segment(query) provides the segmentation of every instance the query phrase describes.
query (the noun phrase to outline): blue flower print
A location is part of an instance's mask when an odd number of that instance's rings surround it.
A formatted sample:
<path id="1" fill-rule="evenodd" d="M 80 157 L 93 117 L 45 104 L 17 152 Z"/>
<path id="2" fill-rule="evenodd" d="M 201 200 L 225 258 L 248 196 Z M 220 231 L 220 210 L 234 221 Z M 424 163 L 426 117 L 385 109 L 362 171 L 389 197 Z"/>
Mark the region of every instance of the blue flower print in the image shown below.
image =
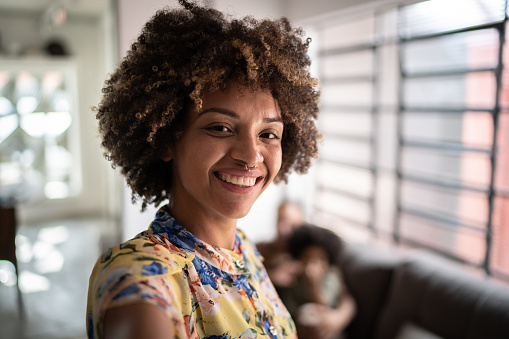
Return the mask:
<path id="1" fill-rule="evenodd" d="M 252 297 L 253 292 L 253 288 L 249 283 L 247 279 L 247 276 L 237 276 L 234 280 L 234 286 L 235 286 L 240 290 L 244 290 L 247 296 L 251 299 Z"/>
<path id="2" fill-rule="evenodd" d="M 144 265 L 143 267 L 143 271 L 142 275 L 145 276 L 150 276 L 155 275 L 166 274 L 168 271 L 168 267 L 163 267 L 161 263 L 155 262 L 153 262 L 149 265 Z"/>
<path id="3" fill-rule="evenodd" d="M 216 289 L 217 289 L 217 283 L 215 278 L 220 271 L 216 269 L 216 268 L 201 260 L 196 256 L 193 260 L 193 264 L 197 272 L 200 279 L 201 284 L 205 285 L 209 285 Z"/>
<path id="4" fill-rule="evenodd" d="M 270 320 L 271 319 L 265 318 L 263 322 L 263 327 L 265 331 L 269 336 L 272 339 L 277 339 L 277 331 L 275 327 L 276 326 L 273 326 Z"/>
<path id="5" fill-rule="evenodd" d="M 168 237 L 169 241 L 178 247 L 192 251 L 196 248 L 196 244 L 201 242 L 193 235 L 189 232 L 172 217 L 169 214 L 164 208 L 161 208 L 157 214 L 155 220 L 151 223 L 150 228 L 155 234 L 159 234 L 164 235 Z"/>
<path id="6" fill-rule="evenodd" d="M 137 284 L 135 283 L 134 283 L 130 285 L 121 290 L 119 293 L 117 293 L 113 299 L 114 300 L 116 300 L 123 297 L 128 295 L 135 294 L 139 291 L 139 288 Z"/>

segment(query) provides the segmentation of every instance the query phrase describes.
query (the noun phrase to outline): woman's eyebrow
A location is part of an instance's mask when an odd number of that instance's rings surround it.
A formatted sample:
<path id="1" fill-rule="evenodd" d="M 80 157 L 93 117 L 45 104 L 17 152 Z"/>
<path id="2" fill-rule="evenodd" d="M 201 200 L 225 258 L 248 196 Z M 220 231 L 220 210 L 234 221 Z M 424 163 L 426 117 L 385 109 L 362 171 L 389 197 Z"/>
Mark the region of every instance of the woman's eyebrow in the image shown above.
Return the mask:
<path id="1" fill-rule="evenodd" d="M 211 112 L 219 113 L 236 119 L 240 119 L 239 115 L 233 111 L 229 110 L 225 108 L 217 108 L 214 107 L 201 111 L 198 116 L 202 116 L 204 114 Z M 265 118 L 263 121 L 266 123 L 271 123 L 276 122 L 283 123 L 282 117 L 278 116 L 279 117 L 269 118 Z"/>
<path id="2" fill-rule="evenodd" d="M 230 117 L 239 119 L 240 118 L 238 114 L 233 111 L 223 108 L 217 108 L 211 107 L 213 108 L 209 108 L 199 113 L 199 117 L 200 116 L 207 113 L 212 112 L 220 113 L 226 115 Z"/>
<path id="3" fill-rule="evenodd" d="M 283 123 L 282 117 L 278 116 L 279 117 L 271 118 L 265 118 L 264 121 L 266 123 L 271 123 L 276 122 Z"/>

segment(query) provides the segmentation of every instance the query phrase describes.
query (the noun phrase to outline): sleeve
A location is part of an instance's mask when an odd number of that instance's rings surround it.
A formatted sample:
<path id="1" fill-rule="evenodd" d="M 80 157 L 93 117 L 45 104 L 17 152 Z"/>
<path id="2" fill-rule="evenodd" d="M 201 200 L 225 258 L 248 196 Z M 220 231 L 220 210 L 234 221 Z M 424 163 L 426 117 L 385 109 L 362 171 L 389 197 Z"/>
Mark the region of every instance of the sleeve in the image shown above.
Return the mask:
<path id="1" fill-rule="evenodd" d="M 132 241 L 115 247 L 104 254 L 97 262 L 90 278 L 87 311 L 87 329 L 89 338 L 97 339 L 102 338 L 104 317 L 108 309 L 141 302 L 151 304 L 160 307 L 174 325 L 177 333 L 185 329 L 183 316 L 191 306 L 187 304 L 185 296 L 189 289 L 182 270 L 187 259 L 171 253 L 149 242 Z"/>

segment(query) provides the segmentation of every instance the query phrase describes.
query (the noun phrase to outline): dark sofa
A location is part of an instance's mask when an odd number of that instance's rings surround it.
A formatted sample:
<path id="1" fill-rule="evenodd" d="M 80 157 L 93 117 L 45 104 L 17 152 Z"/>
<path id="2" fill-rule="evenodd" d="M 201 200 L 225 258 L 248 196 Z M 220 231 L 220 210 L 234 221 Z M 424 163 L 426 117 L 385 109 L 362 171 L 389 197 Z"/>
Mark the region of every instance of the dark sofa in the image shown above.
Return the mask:
<path id="1" fill-rule="evenodd" d="M 346 331 L 346 338 L 351 339 L 448 339 L 509 338 L 509 284 L 505 285 L 471 273 L 462 266 L 425 250 L 413 250 L 403 256 L 391 251 L 368 246 L 345 243 L 342 255 L 342 264 L 345 282 L 357 303 L 357 315 Z"/>

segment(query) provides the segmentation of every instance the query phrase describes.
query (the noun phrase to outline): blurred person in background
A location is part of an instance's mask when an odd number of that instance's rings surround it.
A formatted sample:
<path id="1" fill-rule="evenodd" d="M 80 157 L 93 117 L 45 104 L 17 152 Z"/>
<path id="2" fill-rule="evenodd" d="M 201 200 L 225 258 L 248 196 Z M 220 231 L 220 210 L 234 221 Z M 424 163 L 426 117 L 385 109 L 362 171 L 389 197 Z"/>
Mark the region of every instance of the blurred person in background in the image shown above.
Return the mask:
<path id="1" fill-rule="evenodd" d="M 263 242 L 256 245 L 260 253 L 264 259 L 264 265 L 276 289 L 280 291 L 293 284 L 297 274 L 300 270 L 300 263 L 291 256 L 287 249 L 287 243 L 288 239 L 295 229 L 303 224 L 305 220 L 303 208 L 299 202 L 287 200 L 285 200 L 278 206 L 277 222 L 276 226 L 277 230 L 276 238 L 269 242 Z"/>
<path id="2" fill-rule="evenodd" d="M 307 224 L 297 227 L 288 240 L 288 251 L 300 264 L 298 274 L 292 285 L 281 292 L 280 296 L 296 323 L 299 339 L 311 339 L 315 338 L 328 339 L 342 338 L 342 333 L 356 314 L 356 303 L 343 282 L 340 264 L 342 249 L 342 241 L 333 231 L 313 225 Z"/>

